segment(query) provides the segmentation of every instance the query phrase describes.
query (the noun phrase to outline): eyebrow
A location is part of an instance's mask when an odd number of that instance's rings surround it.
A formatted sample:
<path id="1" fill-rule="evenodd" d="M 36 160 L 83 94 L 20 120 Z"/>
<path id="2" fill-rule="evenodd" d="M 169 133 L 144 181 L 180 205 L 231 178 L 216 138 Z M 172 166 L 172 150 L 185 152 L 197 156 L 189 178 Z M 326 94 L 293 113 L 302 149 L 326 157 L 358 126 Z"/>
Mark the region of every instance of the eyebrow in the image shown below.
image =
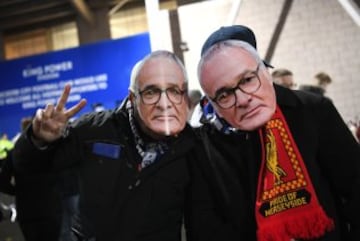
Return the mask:
<path id="1" fill-rule="evenodd" d="M 152 84 L 145 87 L 145 88 L 140 91 L 142 91 L 150 89 L 163 89 L 159 86 L 154 84 Z M 185 86 L 185 84 L 184 84 L 180 86 L 176 84 L 172 83 L 168 83 L 168 85 L 165 89 L 169 88 L 176 87 L 180 89 L 184 88 Z"/>
<path id="2" fill-rule="evenodd" d="M 141 90 L 140 89 L 139 87 L 140 92 L 141 91 L 148 90 L 149 89 L 158 88 L 158 86 L 154 85 L 147 85 L 149 86 L 144 86 L 146 87 Z"/>
<path id="3" fill-rule="evenodd" d="M 219 94 L 223 92 L 228 90 L 232 90 L 234 87 L 223 87 L 221 88 L 217 90 L 216 90 L 215 94 L 213 98 L 217 98 Z"/>

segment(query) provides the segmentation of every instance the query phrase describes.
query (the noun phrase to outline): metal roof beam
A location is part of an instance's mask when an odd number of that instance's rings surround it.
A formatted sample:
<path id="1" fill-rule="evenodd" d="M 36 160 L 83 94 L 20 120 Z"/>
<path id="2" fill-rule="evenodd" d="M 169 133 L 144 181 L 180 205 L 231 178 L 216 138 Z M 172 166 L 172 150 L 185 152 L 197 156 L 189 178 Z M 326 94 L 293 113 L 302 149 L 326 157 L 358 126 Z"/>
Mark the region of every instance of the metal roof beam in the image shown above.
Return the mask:
<path id="1" fill-rule="evenodd" d="M 69 0 L 75 8 L 81 17 L 85 19 L 87 22 L 91 24 L 94 23 L 94 15 L 88 6 L 84 1 L 85 0 Z"/>

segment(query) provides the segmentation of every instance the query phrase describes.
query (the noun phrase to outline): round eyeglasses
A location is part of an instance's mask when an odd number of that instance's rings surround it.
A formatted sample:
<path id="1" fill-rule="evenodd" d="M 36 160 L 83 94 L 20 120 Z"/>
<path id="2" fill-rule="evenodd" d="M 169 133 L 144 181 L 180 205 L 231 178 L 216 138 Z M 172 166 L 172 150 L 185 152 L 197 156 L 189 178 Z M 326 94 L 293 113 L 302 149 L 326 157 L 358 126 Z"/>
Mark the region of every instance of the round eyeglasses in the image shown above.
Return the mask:
<path id="1" fill-rule="evenodd" d="M 225 88 L 220 88 L 216 93 L 215 97 L 210 99 L 217 104 L 220 108 L 224 109 L 228 109 L 232 107 L 236 104 L 237 99 L 236 94 L 236 90 L 239 90 L 238 89 L 242 92 L 248 94 L 252 94 L 254 93 L 260 88 L 261 84 L 260 77 L 259 79 L 258 73 L 260 66 L 260 64 L 258 64 L 256 70 L 250 72 L 246 74 L 244 78 L 241 78 L 238 82 L 235 87 L 231 88 L 223 87 Z"/>
<path id="2" fill-rule="evenodd" d="M 174 104 L 181 104 L 183 97 L 184 93 L 185 95 L 186 90 L 181 90 L 180 88 L 176 87 L 172 87 L 165 89 L 161 89 L 152 87 L 138 92 L 140 96 L 143 103 L 148 105 L 157 104 L 160 99 L 162 93 L 165 93 L 169 101 L 173 103 Z"/>

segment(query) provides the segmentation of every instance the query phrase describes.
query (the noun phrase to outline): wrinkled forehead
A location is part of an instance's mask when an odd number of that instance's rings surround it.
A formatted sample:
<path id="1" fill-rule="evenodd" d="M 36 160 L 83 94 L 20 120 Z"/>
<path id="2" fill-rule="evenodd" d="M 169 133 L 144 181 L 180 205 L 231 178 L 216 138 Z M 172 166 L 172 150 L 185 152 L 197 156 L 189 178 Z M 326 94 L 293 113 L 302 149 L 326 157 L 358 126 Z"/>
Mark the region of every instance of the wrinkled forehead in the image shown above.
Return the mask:
<path id="1" fill-rule="evenodd" d="M 237 45 L 232 43 L 228 41 L 224 42 L 222 42 L 212 46 L 210 50 L 206 52 L 206 53 L 202 58 L 200 61 L 199 65 L 202 65 L 214 59 L 221 58 L 227 58 L 230 60 L 237 60 L 241 63 L 242 63 L 241 59 L 242 60 L 252 59 L 257 60 L 256 55 L 250 51 L 251 49 L 243 43 L 241 45 Z"/>
<path id="2" fill-rule="evenodd" d="M 204 57 L 206 58 L 199 69 L 199 78 L 201 86 L 205 93 L 212 95 L 214 91 L 220 88 L 227 86 L 232 86 L 241 78 L 247 73 L 255 71 L 258 63 L 254 57 L 247 51 L 241 48 L 229 46 L 228 47 L 219 49 L 215 49 L 215 51 L 209 54 L 212 54 Z"/>
<path id="3" fill-rule="evenodd" d="M 235 69 L 239 72 L 246 71 L 246 69 L 250 69 L 258 63 L 257 59 L 249 52 L 245 49 L 235 46 L 224 45 L 210 50 L 207 55 L 204 55 L 203 59 L 199 62 L 198 74 L 200 81 L 203 81 L 204 77 L 209 75 L 209 73 L 220 72 L 225 68 Z"/>
<path id="4" fill-rule="evenodd" d="M 177 86 L 182 87 L 185 83 L 185 77 L 183 73 L 181 68 L 176 61 L 170 58 L 162 56 L 156 56 L 158 57 L 151 58 L 146 61 L 139 72 L 137 84 L 140 89 L 149 85 L 161 87 L 173 86 Z"/>
<path id="5" fill-rule="evenodd" d="M 226 41 L 219 42 L 210 47 L 203 55 L 198 65 L 198 78 L 204 90 L 204 81 L 215 76 L 218 77 L 219 72 L 225 72 L 230 69 L 232 73 L 236 70 L 241 72 L 243 68 L 244 69 L 251 68 L 252 65 L 261 61 L 256 51 L 252 46 L 247 43 L 243 41 L 235 40 L 224 40 Z M 225 71 L 221 71 L 225 68 L 228 69 Z"/>

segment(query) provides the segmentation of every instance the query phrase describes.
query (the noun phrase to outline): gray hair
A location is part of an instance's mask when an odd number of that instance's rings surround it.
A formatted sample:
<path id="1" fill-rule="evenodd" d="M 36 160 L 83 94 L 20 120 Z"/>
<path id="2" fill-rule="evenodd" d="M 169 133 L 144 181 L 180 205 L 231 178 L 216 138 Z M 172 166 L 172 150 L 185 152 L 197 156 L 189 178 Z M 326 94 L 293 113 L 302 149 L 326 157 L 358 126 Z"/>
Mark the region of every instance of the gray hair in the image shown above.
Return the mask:
<path id="1" fill-rule="evenodd" d="M 180 59 L 173 53 L 169 51 L 165 50 L 158 50 L 151 53 L 146 56 L 141 60 L 135 64 L 132 70 L 130 79 L 129 90 L 134 93 L 136 92 L 137 88 L 137 82 L 139 74 L 142 68 L 147 61 L 155 58 L 159 58 L 160 57 L 169 59 L 174 61 L 180 68 L 183 74 L 186 88 L 187 90 L 188 80 L 188 76 L 185 67 Z"/>
<path id="2" fill-rule="evenodd" d="M 246 42 L 239 40 L 226 40 L 217 43 L 210 47 L 202 56 L 202 57 L 199 62 L 197 72 L 198 78 L 201 82 L 201 72 L 204 65 L 207 61 L 211 59 L 214 55 L 220 51 L 225 48 L 232 47 L 244 49 L 247 52 L 255 59 L 255 61 L 261 65 L 261 67 L 265 67 L 265 66 L 257 51 L 253 46 Z"/>

